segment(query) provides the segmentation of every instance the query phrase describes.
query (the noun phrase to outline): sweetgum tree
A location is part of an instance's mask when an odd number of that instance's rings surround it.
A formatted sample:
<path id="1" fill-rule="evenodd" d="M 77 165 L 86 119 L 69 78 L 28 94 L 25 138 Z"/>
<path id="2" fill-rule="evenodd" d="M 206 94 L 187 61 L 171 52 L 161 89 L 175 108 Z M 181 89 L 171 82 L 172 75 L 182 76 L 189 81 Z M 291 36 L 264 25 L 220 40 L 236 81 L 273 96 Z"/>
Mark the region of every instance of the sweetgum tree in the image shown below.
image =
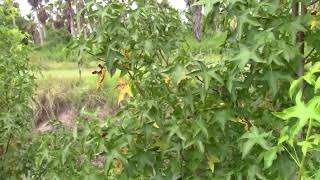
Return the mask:
<path id="1" fill-rule="evenodd" d="M 185 26 L 182 22 L 177 11 L 166 4 L 152 1 L 131 1 L 124 3 L 113 1 L 103 4 L 92 1 L 87 4 L 88 20 L 96 25 L 93 33 L 86 39 L 80 36 L 73 48 L 77 47 L 80 53 L 87 52 L 104 61 L 111 75 L 118 70 L 129 80 L 133 95 L 113 119 L 107 119 L 103 125 L 94 120 L 86 123 L 82 122 L 71 131 L 63 128 L 57 128 L 54 134 L 47 134 L 33 136 L 31 152 L 37 152 L 29 158 L 35 163 L 29 169 L 29 175 L 33 178 L 91 178 L 146 179 L 317 179 L 319 175 L 319 140 L 314 128 L 319 126 L 319 99 L 317 95 L 319 87 L 318 65 L 313 65 L 319 55 L 317 40 L 319 31 L 317 24 L 318 17 L 306 12 L 303 16 L 292 15 L 291 1 L 268 0 L 264 1 L 220 0 L 208 0 L 198 1 L 196 5 L 204 5 L 204 14 L 209 16 L 219 12 L 222 28 L 227 32 L 227 37 L 218 60 L 206 61 L 190 51 L 185 44 L 184 38 Z M 303 69 L 312 69 L 304 76 L 296 72 L 304 60 Z M 297 101 L 293 107 L 273 115 L 272 112 L 279 111 L 292 104 L 291 97 Z M 307 50 L 313 50 L 306 55 L 302 54 L 302 42 Z M 301 82 L 307 81 L 303 87 L 305 103 L 302 99 Z M 288 119 L 297 118 L 284 122 L 277 118 Z M 289 86 L 291 81 L 299 75 L 298 79 Z M 297 32 L 305 37 L 297 39 Z M 290 86 L 290 97 L 286 91 Z M 309 2 L 299 2 L 308 6 Z M 294 98 L 297 90 L 299 94 Z"/>
<path id="2" fill-rule="evenodd" d="M 130 78 L 134 96 L 117 116 L 122 122 L 118 128 L 109 127 L 112 132 L 104 142 L 106 158 L 105 172 L 109 170 L 114 159 L 120 159 L 123 165 L 122 177 L 178 178 L 238 178 L 253 179 L 258 178 L 289 179 L 297 177 L 296 170 L 302 164 L 291 157 L 297 147 L 277 142 L 283 123 L 270 113 L 292 103 L 285 92 L 280 90 L 289 88 L 290 81 L 297 76 L 297 68 L 302 60 L 313 63 L 318 55 L 318 51 L 312 51 L 312 55 L 304 58 L 301 49 L 302 40 L 297 41 L 297 32 L 306 34 L 305 43 L 308 49 L 319 47 L 314 43 L 318 31 L 317 27 L 310 29 L 309 23 L 317 18 L 307 14 L 303 16 L 291 16 L 291 2 L 287 1 L 200 1 L 195 5 L 204 5 L 204 15 L 210 15 L 219 12 L 221 23 L 228 35 L 219 60 L 210 62 L 198 59 L 185 48 L 182 33 L 184 27 L 177 12 L 169 7 L 152 1 L 133 9 L 130 3 L 110 3 L 95 10 L 91 9 L 92 5 L 88 6 L 91 20 L 98 23 L 95 33 L 81 47 L 97 57 L 105 61 L 111 75 L 118 69 Z M 120 49 L 128 49 L 130 58 L 125 58 Z M 128 154 L 120 153 L 122 148 L 128 148 Z M 311 167 L 310 176 L 317 170 Z M 302 157 L 301 152 L 297 152 L 297 156 Z"/>
<path id="3" fill-rule="evenodd" d="M 291 80 L 302 73 L 297 71 L 303 61 L 313 64 L 318 56 L 317 45 L 313 42 L 317 39 L 318 27 L 310 28 L 310 23 L 319 17 L 308 14 L 301 16 L 292 16 L 291 2 L 274 0 L 266 1 L 200 1 L 195 5 L 204 5 L 204 15 L 220 12 L 223 28 L 227 31 L 228 37 L 222 50 L 221 60 L 210 62 L 195 58 L 195 54 L 190 54 L 183 46 L 183 37 L 180 37 L 183 27 L 177 12 L 169 7 L 152 1 L 133 10 L 131 4 L 111 3 L 96 10 L 89 10 L 92 14 L 91 19 L 98 23 L 95 34 L 91 36 L 83 48 L 105 61 L 111 75 L 117 69 L 128 75 L 135 95 L 117 116 L 123 122 L 115 134 L 111 133 L 105 141 L 107 161 L 104 169 L 108 171 L 113 159 L 120 159 L 123 164 L 122 177 L 183 178 L 241 178 L 250 179 L 261 178 L 286 179 L 297 178 L 296 169 L 302 166 L 300 162 L 290 156 L 296 151 L 296 146 L 277 142 L 283 123 L 270 113 L 292 103 L 283 89 L 288 89 Z M 312 56 L 305 57 L 301 49 L 302 43 L 312 50 Z M 314 165 L 310 165 L 310 173 L 304 175 L 312 177 L 316 169 Z M 121 49 L 129 49 L 129 58 L 124 58 Z M 121 154 L 121 148 L 129 148 L 128 154 Z M 305 41 L 299 37 L 296 33 L 305 34 Z M 308 86 L 306 86 L 305 98 L 308 98 Z M 302 152 L 297 152 L 297 158 L 302 157 Z M 309 6 L 308 2 L 301 2 L 302 5 Z"/>

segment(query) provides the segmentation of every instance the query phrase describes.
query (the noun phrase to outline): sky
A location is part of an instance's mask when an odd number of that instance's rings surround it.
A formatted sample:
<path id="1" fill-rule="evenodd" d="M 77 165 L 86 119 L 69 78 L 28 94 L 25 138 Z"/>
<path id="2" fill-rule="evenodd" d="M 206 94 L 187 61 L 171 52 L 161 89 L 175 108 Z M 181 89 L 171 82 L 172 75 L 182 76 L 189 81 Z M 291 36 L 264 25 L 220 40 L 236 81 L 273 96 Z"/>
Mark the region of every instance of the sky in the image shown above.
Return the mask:
<path id="1" fill-rule="evenodd" d="M 22 16 L 25 16 L 30 13 L 31 9 L 31 7 L 29 3 L 28 4 L 28 0 L 16 0 L 14 1 L 19 3 L 19 5 L 20 11 Z M 179 10 L 184 10 L 186 8 L 185 1 L 183 0 L 169 0 L 169 3 L 175 8 Z"/>

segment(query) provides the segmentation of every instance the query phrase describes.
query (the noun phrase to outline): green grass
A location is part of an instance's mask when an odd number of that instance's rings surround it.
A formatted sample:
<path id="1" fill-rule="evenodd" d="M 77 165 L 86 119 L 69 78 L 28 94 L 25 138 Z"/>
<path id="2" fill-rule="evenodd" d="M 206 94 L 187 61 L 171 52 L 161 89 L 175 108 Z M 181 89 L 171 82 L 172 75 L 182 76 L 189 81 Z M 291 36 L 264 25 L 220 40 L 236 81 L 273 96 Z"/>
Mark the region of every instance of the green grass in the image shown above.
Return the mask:
<path id="1" fill-rule="evenodd" d="M 227 37 L 227 34 L 224 32 L 211 32 L 204 35 L 201 42 L 197 41 L 192 35 L 188 35 L 186 38 L 188 48 L 192 51 L 196 52 L 211 53 L 217 53 L 220 49 L 223 44 L 224 44 Z"/>
<path id="2" fill-rule="evenodd" d="M 38 92 L 49 89 L 52 91 L 61 92 L 61 94 L 66 94 L 65 98 L 76 106 L 78 107 L 84 104 L 95 104 L 90 101 L 90 97 L 96 96 L 96 103 L 106 103 L 112 105 L 116 98 L 116 90 L 115 88 L 117 84 L 118 73 L 112 78 L 107 73 L 104 81 L 102 85 L 102 89 L 99 91 L 96 90 L 96 83 L 99 77 L 90 73 L 97 68 L 85 68 L 81 70 L 82 74 L 81 79 L 79 77 L 79 73 L 78 69 L 52 69 L 43 71 L 41 75 L 38 75 L 37 83 L 38 85 Z M 86 100 L 90 102 L 82 102 Z"/>

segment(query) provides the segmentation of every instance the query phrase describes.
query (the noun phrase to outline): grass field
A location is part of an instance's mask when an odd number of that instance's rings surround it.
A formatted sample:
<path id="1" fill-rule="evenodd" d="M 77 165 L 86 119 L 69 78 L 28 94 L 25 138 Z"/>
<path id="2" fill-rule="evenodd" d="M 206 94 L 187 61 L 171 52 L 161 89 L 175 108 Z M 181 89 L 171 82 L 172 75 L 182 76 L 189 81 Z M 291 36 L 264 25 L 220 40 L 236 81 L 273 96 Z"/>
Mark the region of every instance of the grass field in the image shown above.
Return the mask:
<path id="1" fill-rule="evenodd" d="M 92 74 L 92 71 L 99 69 L 93 65 L 99 63 L 92 63 L 92 65 L 85 67 L 81 69 L 81 80 L 79 77 L 79 71 L 76 63 L 66 62 L 49 62 L 47 61 L 44 68 L 40 63 L 41 73 L 37 74 L 37 79 L 36 81 L 38 86 L 32 103 L 32 108 L 34 112 L 36 125 L 37 124 L 50 119 L 55 119 L 59 114 L 71 109 L 77 113 L 84 110 L 89 111 L 95 111 L 99 108 L 104 107 L 114 107 L 117 102 L 117 97 L 118 93 L 116 88 L 118 80 L 118 72 L 113 78 L 107 73 L 102 85 L 102 89 L 97 91 L 96 86 L 98 76 Z"/>

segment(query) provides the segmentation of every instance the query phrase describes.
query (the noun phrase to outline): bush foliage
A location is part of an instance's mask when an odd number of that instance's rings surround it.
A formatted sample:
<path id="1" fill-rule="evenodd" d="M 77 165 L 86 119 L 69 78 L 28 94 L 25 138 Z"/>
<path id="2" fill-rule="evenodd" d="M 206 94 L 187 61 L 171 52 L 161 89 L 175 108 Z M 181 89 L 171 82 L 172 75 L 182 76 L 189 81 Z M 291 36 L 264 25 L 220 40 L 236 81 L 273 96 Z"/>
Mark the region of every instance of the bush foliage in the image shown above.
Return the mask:
<path id="1" fill-rule="evenodd" d="M 204 6 L 204 15 L 219 11 L 222 28 L 227 36 L 216 44 L 223 44 L 218 61 L 202 60 L 195 51 L 191 51 L 187 45 L 184 36 L 185 26 L 182 22 L 177 11 L 164 3 L 158 3 L 152 0 L 145 3 L 136 0 L 136 6 L 132 6 L 133 0 L 128 3 L 112 2 L 102 6 L 93 1 L 87 5 L 89 21 L 95 23 L 95 31 L 86 39 L 80 37 L 72 47 L 80 52 L 87 52 L 105 63 L 111 76 L 118 70 L 129 80 L 133 96 L 123 103 L 117 115 L 100 123 L 92 116 L 92 121 L 86 122 L 80 120 L 72 130 L 57 125 L 54 133 L 49 133 L 32 135 L 28 142 L 32 143 L 21 156 L 27 160 L 23 171 L 18 168 L 6 169 L 8 176 L 19 175 L 32 178 L 47 179 L 85 178 L 134 179 L 285 179 L 320 179 L 319 160 L 319 139 L 317 132 L 320 116 L 318 91 L 319 87 L 319 56 L 317 40 L 319 31 L 318 27 L 309 28 L 310 22 L 316 20 L 309 14 L 302 16 L 291 16 L 291 1 L 266 0 L 261 2 L 256 0 L 242 1 L 207 0 L 196 3 Z M 304 32 L 306 49 L 316 49 L 312 56 L 304 57 L 297 42 L 297 32 Z M 306 63 L 305 68 L 309 71 L 303 76 L 297 77 L 296 70 L 303 59 Z M 15 156 L 3 155 L 4 158 L 13 159 Z M 2 138 L 0 143 L 7 142 Z"/>

